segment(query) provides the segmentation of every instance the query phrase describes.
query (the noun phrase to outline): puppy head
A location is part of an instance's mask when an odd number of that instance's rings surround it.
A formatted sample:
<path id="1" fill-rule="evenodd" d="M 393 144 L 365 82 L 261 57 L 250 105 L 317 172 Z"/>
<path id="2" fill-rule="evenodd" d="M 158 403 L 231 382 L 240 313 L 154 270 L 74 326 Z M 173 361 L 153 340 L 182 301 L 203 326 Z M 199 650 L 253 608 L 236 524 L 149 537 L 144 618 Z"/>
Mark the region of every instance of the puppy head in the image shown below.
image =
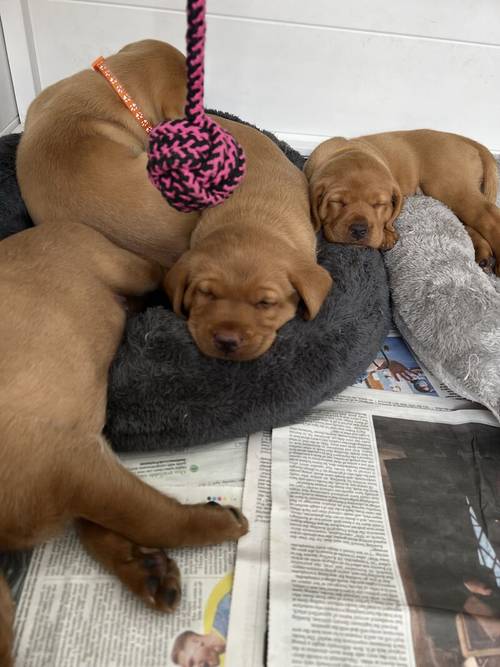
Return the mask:
<path id="1" fill-rule="evenodd" d="M 270 348 L 281 326 L 294 317 L 300 300 L 304 303 L 304 318 L 311 319 L 315 317 L 331 287 L 332 281 L 329 273 L 313 261 L 295 257 L 277 258 L 269 248 L 249 248 L 246 253 L 234 250 L 230 254 L 212 245 L 210 252 L 196 249 L 185 253 L 166 275 L 164 286 L 177 314 L 185 313 L 188 317 L 188 329 L 201 352 L 208 356 L 238 361 L 252 360 L 260 356 Z"/>
<path id="2" fill-rule="evenodd" d="M 386 232 L 392 232 L 391 238 L 395 237 L 394 222 L 400 212 L 403 200 L 400 188 L 388 169 L 381 161 L 369 154 L 362 151 L 353 150 L 336 156 L 316 171 L 310 170 L 310 194 L 312 214 L 317 230 L 322 226 L 326 239 L 331 242 L 380 248 L 386 245 Z"/>

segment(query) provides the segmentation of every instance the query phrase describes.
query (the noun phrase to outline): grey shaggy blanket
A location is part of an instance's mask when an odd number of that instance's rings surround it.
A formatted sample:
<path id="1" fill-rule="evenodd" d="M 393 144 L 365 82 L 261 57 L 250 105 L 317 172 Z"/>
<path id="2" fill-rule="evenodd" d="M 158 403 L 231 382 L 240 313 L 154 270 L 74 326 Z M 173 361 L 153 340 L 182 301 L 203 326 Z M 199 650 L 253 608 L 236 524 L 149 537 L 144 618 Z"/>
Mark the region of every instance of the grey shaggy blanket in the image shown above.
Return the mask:
<path id="1" fill-rule="evenodd" d="M 121 451 L 162 449 L 234 437 L 296 420 L 317 403 L 349 386 L 372 360 L 384 339 L 390 323 L 389 293 L 385 269 L 380 252 L 325 244 L 320 253 L 320 262 L 333 274 L 336 284 L 318 316 L 312 322 L 305 322 L 299 316 L 282 328 L 275 344 L 264 356 L 253 362 L 238 363 L 206 358 L 198 351 L 187 330 L 185 321 L 175 316 L 162 293 L 153 294 L 147 311 L 130 318 L 110 376 L 106 432 L 114 448 Z M 20 135 L 11 135 L 0 139 L 0 239 L 31 225 L 19 193 L 15 176 L 15 151 Z M 285 143 L 267 133 L 297 167 L 302 168 L 303 158 Z"/>
<path id="2" fill-rule="evenodd" d="M 462 224 L 445 205 L 431 198 L 422 195 L 408 198 L 396 225 L 401 237 L 399 241 L 384 257 L 389 276 L 394 320 L 403 335 L 421 361 L 431 372 L 459 395 L 485 405 L 500 419 L 500 279 L 485 274 L 475 262 L 473 245 Z"/>

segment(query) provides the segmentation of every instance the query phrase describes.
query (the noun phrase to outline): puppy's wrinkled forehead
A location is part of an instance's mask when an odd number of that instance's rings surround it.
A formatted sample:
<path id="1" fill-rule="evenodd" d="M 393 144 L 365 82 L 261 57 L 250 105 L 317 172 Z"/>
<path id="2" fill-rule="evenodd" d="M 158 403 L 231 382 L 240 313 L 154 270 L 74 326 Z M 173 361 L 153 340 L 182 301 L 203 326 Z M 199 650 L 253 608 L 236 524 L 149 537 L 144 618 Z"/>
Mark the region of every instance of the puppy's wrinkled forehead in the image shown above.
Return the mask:
<path id="1" fill-rule="evenodd" d="M 347 152 L 339 155 L 324 166 L 321 172 L 321 176 L 335 178 L 335 180 L 349 181 L 354 185 L 368 184 L 382 180 L 391 180 L 391 175 L 387 166 L 374 156 L 357 150 Z"/>
<path id="2" fill-rule="evenodd" d="M 196 279 L 199 284 L 205 283 L 217 289 L 221 297 L 236 299 L 249 298 L 253 296 L 256 291 L 274 291 L 284 294 L 292 290 L 285 272 L 279 263 L 274 264 L 270 261 L 251 256 L 251 251 L 246 258 L 241 256 L 232 258 L 228 261 L 222 261 L 212 257 L 207 263 L 196 272 Z"/>

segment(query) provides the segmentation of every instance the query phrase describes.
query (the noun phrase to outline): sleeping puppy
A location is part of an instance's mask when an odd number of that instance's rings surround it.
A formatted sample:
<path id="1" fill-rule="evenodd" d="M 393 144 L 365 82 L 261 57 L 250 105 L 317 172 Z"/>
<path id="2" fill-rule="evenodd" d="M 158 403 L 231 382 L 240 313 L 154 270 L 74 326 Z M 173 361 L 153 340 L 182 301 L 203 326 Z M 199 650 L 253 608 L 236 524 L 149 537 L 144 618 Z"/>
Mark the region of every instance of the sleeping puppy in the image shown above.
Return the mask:
<path id="1" fill-rule="evenodd" d="M 497 185 L 497 171 L 494 159 L 487 149 L 475 141 L 453 134 L 428 130 L 413 130 L 369 135 L 351 140 L 336 137 L 321 144 L 312 152 L 304 168 L 309 181 L 312 214 L 317 227 L 323 226 L 324 234 L 329 241 L 388 249 L 393 247 L 398 238 L 394 223 L 401 209 L 403 197 L 420 191 L 445 203 L 466 226 L 474 245 L 478 263 L 486 269 L 491 265 L 493 251 L 496 257 L 496 273 L 500 275 L 500 211 L 495 205 Z"/>
<path id="2" fill-rule="evenodd" d="M 239 361 L 253 360 L 263 354 L 272 344 L 280 327 L 295 315 L 298 304 L 302 301 L 305 319 L 315 318 L 332 285 L 330 274 L 317 264 L 315 234 L 311 221 L 306 179 L 271 140 L 253 128 L 224 119 L 217 119 L 243 146 L 247 159 L 247 173 L 244 180 L 228 200 L 216 207 L 205 211 L 191 238 L 190 250 L 183 255 L 168 273 L 164 283 L 175 312 L 188 314 L 188 328 L 199 349 L 208 356 Z"/>
<path id="3" fill-rule="evenodd" d="M 42 91 L 29 107 L 23 135 L 17 152 L 17 174 L 22 196 L 35 224 L 51 224 L 70 221 L 89 225 L 122 247 L 169 267 L 189 246 L 189 237 L 199 218 L 199 213 L 181 213 L 171 207 L 149 180 L 146 167 L 149 137 L 101 74 L 93 70 L 89 68 L 54 84 Z M 186 92 L 185 58 L 178 50 L 166 43 L 155 40 L 144 40 L 130 44 L 106 59 L 106 63 L 124 86 L 150 122 L 155 125 L 164 120 L 183 117 Z"/>
<path id="4" fill-rule="evenodd" d="M 59 222 L 23 231 L 0 242 L 0 342 L 0 550 L 27 549 L 59 533 L 69 521 L 76 520 L 79 537 L 88 551 L 152 609 L 171 612 L 180 600 L 180 576 L 176 563 L 165 555 L 163 548 L 211 544 L 237 539 L 247 531 L 247 522 L 236 508 L 208 505 L 184 505 L 149 486 L 123 467 L 101 434 L 105 418 L 108 370 L 123 333 L 125 321 L 124 297 L 149 292 L 159 284 L 163 275 L 158 266 L 118 247 L 88 226 Z M 12 666 L 12 642 L 13 604 L 6 580 L 0 575 L 0 666 Z"/>

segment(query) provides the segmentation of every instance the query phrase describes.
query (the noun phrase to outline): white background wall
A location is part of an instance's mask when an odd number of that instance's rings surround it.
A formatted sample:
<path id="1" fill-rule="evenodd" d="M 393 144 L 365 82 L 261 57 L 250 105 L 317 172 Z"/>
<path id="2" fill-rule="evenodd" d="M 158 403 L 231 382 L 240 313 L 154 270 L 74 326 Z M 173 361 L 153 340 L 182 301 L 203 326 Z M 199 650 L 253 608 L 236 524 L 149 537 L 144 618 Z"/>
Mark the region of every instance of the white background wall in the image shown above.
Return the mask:
<path id="1" fill-rule="evenodd" d="M 12 131 L 19 123 L 17 108 L 14 93 L 7 56 L 1 21 L 0 19 L 0 135 Z"/>
<path id="2" fill-rule="evenodd" d="M 235 113 L 243 118 L 281 134 L 297 145 L 313 145 L 324 137 L 341 134 L 348 136 L 374 131 L 428 127 L 462 133 L 480 140 L 494 150 L 500 150 L 500 0 L 275 0 L 208 0 L 207 105 Z M 30 96 L 25 77 L 31 77 L 32 92 L 87 66 L 99 54 L 107 55 L 128 42 L 147 37 L 164 39 L 183 49 L 185 27 L 184 0 L 0 0 L 0 11 L 8 7 L 8 33 L 25 33 L 9 40 L 19 64 L 23 59 L 21 42 L 32 58 L 24 63 L 24 76 L 15 75 L 16 91 L 23 84 L 28 91 L 17 101 L 22 115 Z"/>

